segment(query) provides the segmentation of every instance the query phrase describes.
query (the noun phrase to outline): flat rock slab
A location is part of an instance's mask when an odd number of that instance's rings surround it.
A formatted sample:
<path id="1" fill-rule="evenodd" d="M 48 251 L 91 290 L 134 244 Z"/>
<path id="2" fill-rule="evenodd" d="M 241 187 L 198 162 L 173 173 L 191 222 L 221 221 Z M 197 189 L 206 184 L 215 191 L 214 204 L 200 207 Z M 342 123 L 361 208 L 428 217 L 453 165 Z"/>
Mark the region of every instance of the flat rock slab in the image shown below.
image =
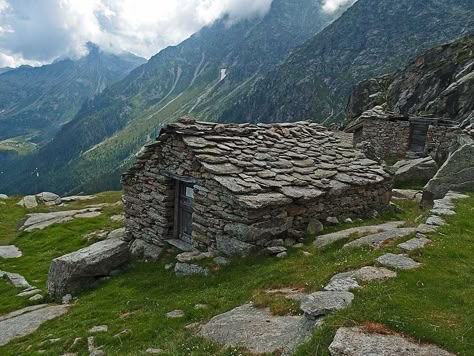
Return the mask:
<path id="1" fill-rule="evenodd" d="M 349 291 L 360 287 L 359 283 L 377 282 L 385 280 L 396 277 L 397 273 L 382 267 L 365 266 L 357 270 L 355 270 L 341 273 L 334 275 L 324 289 L 330 291 Z"/>
<path id="2" fill-rule="evenodd" d="M 397 335 L 385 335 L 365 332 L 360 328 L 355 327 L 353 328 L 339 328 L 329 348 L 329 350 L 332 356 L 367 356 L 371 355 L 384 356 L 452 356 L 454 355 L 433 345 L 420 344 L 415 343 Z"/>
<path id="3" fill-rule="evenodd" d="M 4 259 L 11 258 L 18 258 L 22 256 L 22 252 L 15 246 L 14 245 L 10 245 L 8 246 L 0 246 L 0 258 L 6 258 Z"/>
<path id="4" fill-rule="evenodd" d="M 316 318 L 345 308 L 351 305 L 351 304 L 355 296 L 351 293 L 346 291 L 321 291 L 310 294 L 302 300 L 300 308 L 308 319 L 316 319 Z"/>
<path id="5" fill-rule="evenodd" d="M 394 240 L 402 238 L 412 234 L 416 233 L 416 228 L 397 228 L 395 229 L 386 231 L 374 234 L 368 235 L 353 241 L 344 245 L 343 248 L 350 248 L 365 247 L 380 248 L 385 243 L 391 240 Z"/>
<path id="6" fill-rule="evenodd" d="M 87 209 L 64 211 L 45 213 L 28 214 L 20 223 L 18 227 L 18 231 L 24 231 L 29 232 L 35 230 L 42 230 L 54 224 L 62 223 L 70 221 L 77 218 L 90 218 L 98 216 L 101 214 L 100 209 L 96 208 L 87 208 Z"/>
<path id="7" fill-rule="evenodd" d="M 109 239 L 101 241 L 72 253 L 53 259 L 50 266 L 48 276 L 48 292 L 54 298 L 60 299 L 67 294 L 73 294 L 90 286 L 98 278 L 108 276 L 113 271 L 127 263 L 129 259 L 129 251 L 127 242 L 117 239 Z"/>
<path id="8" fill-rule="evenodd" d="M 324 235 L 318 236 L 315 241 L 314 244 L 319 247 L 325 247 L 329 245 L 333 244 L 339 241 L 347 239 L 355 235 L 362 235 L 373 234 L 398 228 L 404 225 L 406 223 L 402 221 L 398 221 L 396 222 L 391 222 L 378 225 L 356 227 Z"/>
<path id="9" fill-rule="evenodd" d="M 258 309 L 251 304 L 246 304 L 213 318 L 206 324 L 201 327 L 198 335 L 229 347 L 241 347 L 253 353 L 266 353 L 281 352 L 285 355 L 291 354 L 293 350 L 307 339 L 311 335 L 314 328 L 320 324 L 317 322 L 311 321 L 302 316 L 275 316 L 270 313 L 269 309 Z"/>
<path id="10" fill-rule="evenodd" d="M 379 257 L 376 261 L 382 265 L 386 267 L 391 268 L 403 270 L 407 270 L 417 268 L 422 264 L 417 262 L 405 255 L 402 254 L 398 255 L 389 253 Z"/>
<path id="11" fill-rule="evenodd" d="M 206 268 L 201 267 L 197 265 L 193 264 L 182 263 L 178 262 L 175 266 L 175 272 L 177 276 L 182 277 L 196 275 L 208 275 L 210 271 Z"/>
<path id="12" fill-rule="evenodd" d="M 414 238 L 407 241 L 398 245 L 398 247 L 405 251 L 411 251 L 422 248 L 431 243 L 432 242 L 431 240 L 427 238 L 422 237 L 420 238 Z"/>
<path id="13" fill-rule="evenodd" d="M 424 234 L 436 232 L 436 230 L 440 227 L 431 225 L 424 224 L 420 224 L 417 228 L 417 233 L 421 233 Z"/>
<path id="14" fill-rule="evenodd" d="M 446 221 L 442 218 L 438 216 L 434 215 L 431 216 L 427 218 L 426 223 L 427 225 L 436 226 L 442 226 L 446 225 Z"/>
<path id="15" fill-rule="evenodd" d="M 8 272 L 2 271 L 0 271 L 0 278 L 5 278 L 11 282 L 16 288 L 30 288 L 31 286 L 25 278 L 21 275 L 17 273 Z"/>
<path id="16" fill-rule="evenodd" d="M 64 202 L 85 201 L 92 200 L 97 198 L 96 196 L 92 195 L 86 195 L 84 196 L 74 196 L 64 197 L 60 199 Z"/>
<path id="17" fill-rule="evenodd" d="M 8 343 L 13 339 L 25 336 L 30 334 L 37 330 L 40 325 L 47 321 L 60 316 L 66 313 L 68 309 L 68 307 L 64 305 L 36 305 L 38 306 L 28 307 L 0 317 L 0 347 Z"/>

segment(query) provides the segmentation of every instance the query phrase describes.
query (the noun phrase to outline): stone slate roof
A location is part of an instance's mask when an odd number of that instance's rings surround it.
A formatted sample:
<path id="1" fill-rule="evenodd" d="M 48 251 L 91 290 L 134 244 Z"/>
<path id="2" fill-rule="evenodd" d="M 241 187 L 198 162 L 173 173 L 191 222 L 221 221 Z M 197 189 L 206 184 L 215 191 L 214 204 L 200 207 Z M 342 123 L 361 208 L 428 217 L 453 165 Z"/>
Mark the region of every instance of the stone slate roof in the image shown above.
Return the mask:
<path id="1" fill-rule="evenodd" d="M 182 119 L 178 122 L 171 124 L 164 128 L 154 144 L 148 146 L 136 165 L 124 176 L 131 175 L 143 166 L 147 158 L 151 156 L 154 147 L 161 144 L 170 135 L 179 135 L 190 150 L 194 153 L 196 158 L 214 180 L 235 194 L 239 202 L 249 208 L 258 209 L 266 206 L 290 203 L 293 199 L 313 199 L 330 192 L 337 193 L 351 185 L 364 185 L 383 182 L 391 177 L 378 163 L 366 158 L 364 154 L 352 147 L 351 139 L 347 140 L 347 134 L 333 132 L 315 123 L 305 122 L 273 124 L 223 124 L 199 122 L 189 119 Z"/>
<path id="2" fill-rule="evenodd" d="M 422 117 L 411 115 L 412 116 L 407 116 L 389 111 L 385 110 L 383 106 L 376 106 L 364 112 L 358 117 L 351 121 L 350 122 L 345 130 L 345 131 L 349 132 L 355 129 L 362 123 L 366 120 L 374 120 L 397 121 L 410 121 L 414 120 L 419 121 L 423 121 L 432 125 L 448 126 L 452 127 L 457 125 L 455 121 L 443 118 L 438 118 Z"/>

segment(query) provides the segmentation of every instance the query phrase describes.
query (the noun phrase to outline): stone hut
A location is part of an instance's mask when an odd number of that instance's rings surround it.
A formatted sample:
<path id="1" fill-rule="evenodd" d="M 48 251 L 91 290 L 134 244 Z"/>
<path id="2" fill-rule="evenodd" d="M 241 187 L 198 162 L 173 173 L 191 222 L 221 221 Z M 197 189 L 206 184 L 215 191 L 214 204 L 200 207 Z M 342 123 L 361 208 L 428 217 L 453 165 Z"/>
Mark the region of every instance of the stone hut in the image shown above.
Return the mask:
<path id="1" fill-rule="evenodd" d="M 147 244 L 162 246 L 170 244 L 184 251 L 194 249 L 215 254 L 242 255 L 270 246 L 279 246 L 284 242 L 289 245 L 303 239 L 308 227 L 329 217 L 362 217 L 387 208 L 390 202 L 392 181 L 391 176 L 380 166 L 352 147 L 352 142 L 344 139 L 344 134 L 332 132 L 314 123 L 305 122 L 276 124 L 222 124 L 199 122 L 185 118 L 164 128 L 154 144 L 146 146 L 134 166 L 123 177 L 124 199 L 127 232 L 130 239 L 141 239 Z"/>
<path id="2" fill-rule="evenodd" d="M 345 131 L 353 134 L 354 147 L 364 142 L 369 142 L 374 152 L 375 156 L 388 160 L 403 158 L 411 154 L 417 156 L 426 156 L 431 155 L 438 163 L 442 163 L 448 156 L 450 146 L 456 139 L 460 132 L 454 121 L 443 119 L 412 116 L 408 117 L 384 111 L 383 107 L 376 107 L 365 112 L 360 116 L 349 124 Z"/>

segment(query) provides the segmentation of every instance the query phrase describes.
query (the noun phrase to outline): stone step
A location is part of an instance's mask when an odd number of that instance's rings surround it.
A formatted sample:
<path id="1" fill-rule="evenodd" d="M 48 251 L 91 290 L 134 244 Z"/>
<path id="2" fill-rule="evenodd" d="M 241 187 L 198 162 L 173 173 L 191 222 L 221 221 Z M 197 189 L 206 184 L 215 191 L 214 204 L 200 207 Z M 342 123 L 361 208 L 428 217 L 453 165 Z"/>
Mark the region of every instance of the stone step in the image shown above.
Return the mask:
<path id="1" fill-rule="evenodd" d="M 0 258 L 6 258 L 4 259 L 11 258 L 18 258 L 22 256 L 22 252 L 15 246 L 13 245 L 9 245 L 7 246 L 0 246 Z"/>
<path id="2" fill-rule="evenodd" d="M 380 264 L 388 268 L 403 270 L 407 270 L 417 268 L 422 264 L 415 261 L 406 255 L 402 254 L 397 255 L 397 254 L 388 253 L 379 257 L 376 261 Z"/>
<path id="3" fill-rule="evenodd" d="M 180 250 L 184 252 L 190 252 L 195 250 L 193 246 L 191 244 L 179 239 L 168 239 L 170 240 L 165 240 L 168 244 L 175 247 Z"/>

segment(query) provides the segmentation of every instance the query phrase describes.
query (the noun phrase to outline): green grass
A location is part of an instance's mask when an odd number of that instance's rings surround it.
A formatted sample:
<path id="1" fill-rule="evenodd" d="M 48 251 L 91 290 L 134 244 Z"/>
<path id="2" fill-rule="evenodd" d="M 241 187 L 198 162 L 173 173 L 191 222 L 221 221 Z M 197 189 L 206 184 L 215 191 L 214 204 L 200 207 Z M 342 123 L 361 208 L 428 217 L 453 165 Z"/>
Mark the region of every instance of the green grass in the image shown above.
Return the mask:
<path id="1" fill-rule="evenodd" d="M 66 352 L 77 352 L 81 355 L 87 355 L 86 341 L 89 327 L 106 323 L 109 327 L 109 332 L 97 335 L 97 345 L 102 345 L 107 355 L 142 355 L 147 347 L 159 347 L 166 351 L 166 355 L 238 355 L 240 350 L 226 350 L 194 336 L 185 326 L 195 322 L 201 322 L 244 303 L 254 301 L 261 306 L 268 306 L 278 314 L 294 311 L 294 305 L 279 298 L 270 299 L 263 293 L 263 289 L 294 286 L 310 291 L 317 291 L 336 273 L 370 264 L 385 251 L 398 251 L 395 246 L 388 247 L 383 251 L 359 250 L 341 250 L 338 245 L 321 251 L 309 244 L 303 250 L 310 252 L 312 256 L 304 256 L 301 249 L 290 249 L 288 259 L 261 258 L 235 259 L 230 265 L 214 269 L 209 277 L 177 278 L 172 271 L 165 270 L 164 265 L 173 261 L 173 256 L 167 255 L 158 263 L 134 262 L 128 272 L 103 283 L 96 290 L 82 292 L 77 302 L 66 315 L 43 325 L 36 333 L 15 341 L 0 349 L 1 355 L 33 354 L 39 350 L 45 350 L 47 355 L 57 355 Z M 399 277 L 387 282 L 367 286 L 357 292 L 353 306 L 328 318 L 323 328 L 316 331 L 313 338 L 298 350 L 297 355 L 327 355 L 327 349 L 338 326 L 359 324 L 368 321 L 379 322 L 396 331 L 408 334 L 425 342 L 432 342 L 461 355 L 471 355 L 474 318 L 473 290 L 474 224 L 472 217 L 474 197 L 460 204 L 459 214 L 451 219 L 451 225 L 433 237 L 434 245 L 416 254 L 415 258 L 425 264 L 420 270 L 399 273 Z M 117 208 L 109 208 L 98 218 L 72 222 L 45 230 L 9 238 L 25 252 L 25 256 L 15 261 L 1 262 L 0 269 L 19 271 L 43 288 L 50 259 L 83 246 L 87 243 L 82 237 L 86 233 L 112 226 L 107 217 L 117 212 Z M 410 202 L 396 202 L 405 210 L 400 214 L 384 215 L 363 224 L 406 218 L 412 226 L 422 213 L 415 204 Z M 15 309 L 16 297 L 8 285 L 0 282 L 0 312 Z M 167 320 L 163 314 L 175 309 L 183 309 L 187 315 L 181 319 Z M 3 218 L 11 218 L 10 224 L 15 226 L 14 220 L 22 217 L 19 211 L 8 209 Z M 62 338 L 59 343 L 41 345 L 49 338 Z M 194 304 L 208 304 L 208 309 L 194 310 Z M 130 334 L 116 338 L 112 336 L 126 329 Z M 113 193 L 102 197 L 111 201 L 119 197 Z M 75 337 L 82 337 L 82 341 L 71 349 Z M 336 229 L 347 227 L 344 223 Z"/>

